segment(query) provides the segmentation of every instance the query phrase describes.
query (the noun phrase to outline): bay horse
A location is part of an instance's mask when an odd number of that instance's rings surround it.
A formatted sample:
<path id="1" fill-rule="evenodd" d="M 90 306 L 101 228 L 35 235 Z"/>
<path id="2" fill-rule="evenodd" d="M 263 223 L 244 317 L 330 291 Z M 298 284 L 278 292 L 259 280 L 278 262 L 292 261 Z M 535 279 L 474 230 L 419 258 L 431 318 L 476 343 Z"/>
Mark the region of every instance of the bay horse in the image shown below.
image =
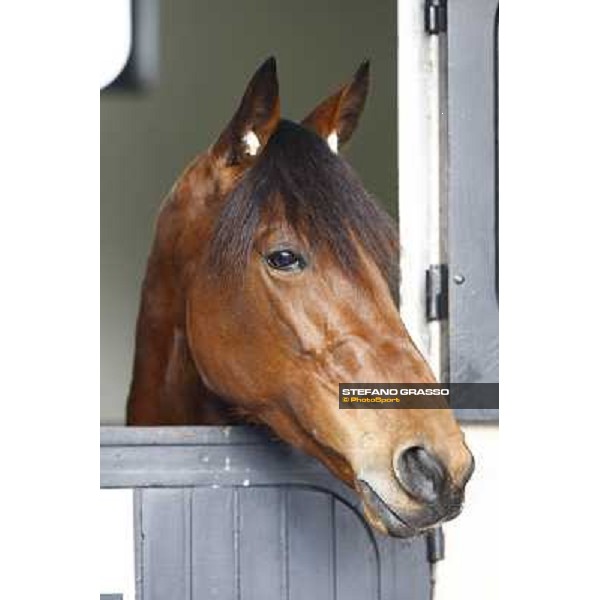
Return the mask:
<path id="1" fill-rule="evenodd" d="M 394 296 L 398 247 L 396 226 L 364 188 L 355 172 L 337 153 L 354 132 L 367 98 L 370 65 L 363 63 L 350 82 L 320 104 L 299 124 L 281 118 L 275 59 L 270 58 L 253 75 L 234 116 L 214 144 L 187 167 L 161 206 L 144 281 L 137 327 L 133 377 L 126 410 L 129 426 L 225 424 L 249 421 L 265 424 L 279 437 L 320 460 L 337 477 L 357 490 L 367 519 L 380 532 L 401 537 L 410 537 L 458 514 L 474 462 L 452 413 L 448 408 L 339 410 L 338 382 L 388 382 L 435 383 L 434 375 L 411 339 L 399 315 Z"/>

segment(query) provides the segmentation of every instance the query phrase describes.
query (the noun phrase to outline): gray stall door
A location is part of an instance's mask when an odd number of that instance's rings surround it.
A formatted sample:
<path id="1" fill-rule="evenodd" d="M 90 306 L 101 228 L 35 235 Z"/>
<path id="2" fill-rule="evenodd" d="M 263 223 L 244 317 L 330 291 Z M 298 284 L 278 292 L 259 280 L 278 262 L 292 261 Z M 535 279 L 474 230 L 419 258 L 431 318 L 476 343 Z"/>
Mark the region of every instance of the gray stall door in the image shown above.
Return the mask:
<path id="1" fill-rule="evenodd" d="M 426 538 L 404 541 L 381 536 L 370 528 L 359 511 L 357 495 L 332 477 L 319 463 L 254 430 L 239 427 L 229 428 L 204 427 L 200 428 L 102 428 L 101 467 L 102 487 L 135 487 L 136 575 L 137 598 L 143 600 L 269 600 L 274 599 L 297 600 L 425 600 L 431 597 L 431 566 Z"/>

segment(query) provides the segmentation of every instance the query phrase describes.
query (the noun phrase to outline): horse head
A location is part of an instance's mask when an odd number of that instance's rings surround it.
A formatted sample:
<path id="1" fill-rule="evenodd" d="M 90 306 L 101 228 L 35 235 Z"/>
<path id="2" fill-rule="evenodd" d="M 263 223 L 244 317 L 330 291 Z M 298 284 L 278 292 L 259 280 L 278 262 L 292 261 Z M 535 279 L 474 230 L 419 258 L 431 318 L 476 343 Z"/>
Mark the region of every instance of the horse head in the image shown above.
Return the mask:
<path id="1" fill-rule="evenodd" d="M 138 327 L 134 376 L 129 402 L 129 424 L 182 424 L 218 422 L 205 417 L 208 404 L 234 407 L 237 415 L 268 425 L 278 436 L 314 456 L 360 494 L 367 519 L 382 532 L 399 536 L 412 535 L 458 514 L 474 462 L 450 408 L 340 410 L 338 402 L 339 382 L 435 383 L 434 375 L 405 328 L 394 300 L 398 248 L 396 225 L 371 197 L 347 162 L 337 153 L 354 133 L 368 93 L 369 65 L 363 64 L 350 82 L 320 104 L 299 124 L 281 118 L 275 60 L 269 59 L 254 74 L 234 116 L 213 145 L 184 171 L 161 209 L 145 281 Z"/>

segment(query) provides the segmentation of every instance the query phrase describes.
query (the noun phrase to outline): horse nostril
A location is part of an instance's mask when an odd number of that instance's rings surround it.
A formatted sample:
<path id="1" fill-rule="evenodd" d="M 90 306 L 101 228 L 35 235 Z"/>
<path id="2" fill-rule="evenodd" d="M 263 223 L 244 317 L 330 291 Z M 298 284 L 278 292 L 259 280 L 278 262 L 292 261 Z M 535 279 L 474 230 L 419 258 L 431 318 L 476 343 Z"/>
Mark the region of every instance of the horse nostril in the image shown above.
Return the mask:
<path id="1" fill-rule="evenodd" d="M 404 450 L 397 460 L 396 471 L 402 486 L 408 494 L 421 501 L 431 503 L 437 501 L 444 488 L 447 478 L 445 469 L 438 459 L 424 448 L 419 446 L 415 446 Z"/>

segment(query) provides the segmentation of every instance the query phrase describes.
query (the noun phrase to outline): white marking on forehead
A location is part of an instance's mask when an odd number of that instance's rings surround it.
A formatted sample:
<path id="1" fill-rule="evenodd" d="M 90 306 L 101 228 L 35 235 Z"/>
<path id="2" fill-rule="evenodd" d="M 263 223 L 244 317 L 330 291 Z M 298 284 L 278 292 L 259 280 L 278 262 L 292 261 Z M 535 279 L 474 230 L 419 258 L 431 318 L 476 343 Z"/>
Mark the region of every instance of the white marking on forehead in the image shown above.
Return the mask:
<path id="1" fill-rule="evenodd" d="M 254 131 L 250 130 L 244 135 L 242 139 L 246 146 L 246 153 L 254 157 L 258 152 L 258 150 L 261 146 L 260 141 Z"/>
<path id="2" fill-rule="evenodd" d="M 336 132 L 334 130 L 327 138 L 327 142 L 332 152 L 337 153 L 338 151 L 338 136 Z"/>

